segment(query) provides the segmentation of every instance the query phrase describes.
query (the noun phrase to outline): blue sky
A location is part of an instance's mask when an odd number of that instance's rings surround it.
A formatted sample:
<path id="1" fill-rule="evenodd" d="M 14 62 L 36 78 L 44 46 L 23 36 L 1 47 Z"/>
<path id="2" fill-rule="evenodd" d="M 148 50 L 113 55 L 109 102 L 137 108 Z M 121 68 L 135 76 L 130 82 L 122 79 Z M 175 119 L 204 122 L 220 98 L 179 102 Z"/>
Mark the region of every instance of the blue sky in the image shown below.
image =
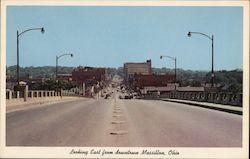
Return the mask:
<path id="1" fill-rule="evenodd" d="M 151 59 L 153 67 L 160 67 L 174 68 L 174 62 L 166 58 L 161 60 L 158 56 L 163 55 L 177 57 L 177 67 L 182 69 L 203 70 L 211 70 L 211 40 L 201 35 L 194 34 L 191 38 L 187 36 L 187 31 L 196 31 L 205 33 L 209 35 L 214 35 L 214 48 L 215 58 L 214 70 L 221 70 L 241 69 L 243 64 L 243 11 L 241 7 L 175 7 L 171 6 L 165 7 L 126 7 L 76 6 L 14 6 L 9 6 L 7 9 L 7 51 L 6 60 L 7 66 L 16 65 L 16 32 L 35 27 L 44 27 L 46 33 L 42 34 L 38 31 L 27 32 L 20 37 L 20 66 L 54 66 L 56 55 L 60 55 L 66 53 L 73 53 L 74 57 L 61 57 L 58 65 L 75 67 L 80 65 L 84 66 L 103 67 L 120 67 L 126 62 L 142 62 Z"/>

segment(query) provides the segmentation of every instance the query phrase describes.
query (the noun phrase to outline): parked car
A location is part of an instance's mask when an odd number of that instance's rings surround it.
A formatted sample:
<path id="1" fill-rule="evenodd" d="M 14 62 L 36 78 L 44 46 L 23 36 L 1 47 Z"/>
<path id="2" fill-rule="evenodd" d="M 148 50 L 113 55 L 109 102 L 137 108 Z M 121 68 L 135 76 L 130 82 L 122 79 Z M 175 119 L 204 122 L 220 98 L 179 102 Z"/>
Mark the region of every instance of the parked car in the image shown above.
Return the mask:
<path id="1" fill-rule="evenodd" d="M 110 94 L 106 94 L 104 98 L 105 99 L 106 99 L 110 98 Z"/>
<path id="2" fill-rule="evenodd" d="M 133 97 L 134 96 L 130 94 L 126 94 L 124 97 L 124 99 L 132 99 Z"/>
<path id="3" fill-rule="evenodd" d="M 119 99 L 124 99 L 124 96 L 123 95 L 119 95 Z"/>

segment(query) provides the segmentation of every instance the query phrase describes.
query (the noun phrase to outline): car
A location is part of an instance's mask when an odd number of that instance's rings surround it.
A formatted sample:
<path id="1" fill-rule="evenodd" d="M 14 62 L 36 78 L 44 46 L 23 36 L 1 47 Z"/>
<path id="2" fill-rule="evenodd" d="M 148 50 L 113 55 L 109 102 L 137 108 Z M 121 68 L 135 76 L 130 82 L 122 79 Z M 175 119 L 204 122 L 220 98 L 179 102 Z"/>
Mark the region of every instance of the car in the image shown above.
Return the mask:
<path id="1" fill-rule="evenodd" d="M 104 98 L 105 99 L 106 99 L 110 98 L 110 94 L 106 94 Z"/>
<path id="2" fill-rule="evenodd" d="M 134 97 L 130 94 L 126 94 L 124 97 L 124 99 L 132 99 Z"/>
<path id="3" fill-rule="evenodd" d="M 123 95 L 119 95 L 119 99 L 124 99 L 124 96 Z"/>

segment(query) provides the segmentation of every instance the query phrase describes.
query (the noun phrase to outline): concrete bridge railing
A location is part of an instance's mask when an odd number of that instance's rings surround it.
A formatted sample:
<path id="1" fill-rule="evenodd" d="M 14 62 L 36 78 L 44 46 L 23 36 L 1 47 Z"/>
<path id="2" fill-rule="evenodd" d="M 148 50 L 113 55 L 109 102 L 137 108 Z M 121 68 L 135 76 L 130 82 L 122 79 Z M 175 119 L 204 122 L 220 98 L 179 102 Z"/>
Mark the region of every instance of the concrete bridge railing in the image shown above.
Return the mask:
<path id="1" fill-rule="evenodd" d="M 74 92 L 66 90 L 62 90 L 61 92 L 62 96 L 80 96 L 78 95 Z"/>
<path id="2" fill-rule="evenodd" d="M 22 99 L 23 97 L 24 101 L 27 101 L 27 99 L 37 98 L 52 97 L 59 97 L 64 95 L 60 92 L 54 91 L 36 90 L 30 90 L 18 91 L 6 90 L 6 99 L 9 100 L 18 99 Z"/>
<path id="3" fill-rule="evenodd" d="M 176 99 L 187 100 L 196 101 L 213 103 L 220 104 L 233 105 L 238 106 L 242 106 L 242 93 L 237 93 L 215 92 L 185 92 L 171 91 L 173 92 L 169 92 L 161 93 L 160 98 L 165 98 Z"/>

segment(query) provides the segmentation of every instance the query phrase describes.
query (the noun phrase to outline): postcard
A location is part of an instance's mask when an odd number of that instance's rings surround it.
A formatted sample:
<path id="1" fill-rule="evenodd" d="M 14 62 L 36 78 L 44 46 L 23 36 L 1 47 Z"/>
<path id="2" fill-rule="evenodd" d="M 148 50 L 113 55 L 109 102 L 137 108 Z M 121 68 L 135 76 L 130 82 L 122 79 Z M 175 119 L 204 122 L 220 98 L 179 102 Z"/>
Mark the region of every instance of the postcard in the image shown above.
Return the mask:
<path id="1" fill-rule="evenodd" d="M 1 120 L 1 143 L 0 158 L 177 158 L 181 159 L 192 158 L 220 158 L 245 159 L 249 157 L 249 16 L 249 1 L 110 1 L 106 0 L 90 1 L 78 0 L 74 1 L 60 0 L 49 1 L 41 0 L 37 1 L 25 0 L 1 0 L 1 86 Z"/>

